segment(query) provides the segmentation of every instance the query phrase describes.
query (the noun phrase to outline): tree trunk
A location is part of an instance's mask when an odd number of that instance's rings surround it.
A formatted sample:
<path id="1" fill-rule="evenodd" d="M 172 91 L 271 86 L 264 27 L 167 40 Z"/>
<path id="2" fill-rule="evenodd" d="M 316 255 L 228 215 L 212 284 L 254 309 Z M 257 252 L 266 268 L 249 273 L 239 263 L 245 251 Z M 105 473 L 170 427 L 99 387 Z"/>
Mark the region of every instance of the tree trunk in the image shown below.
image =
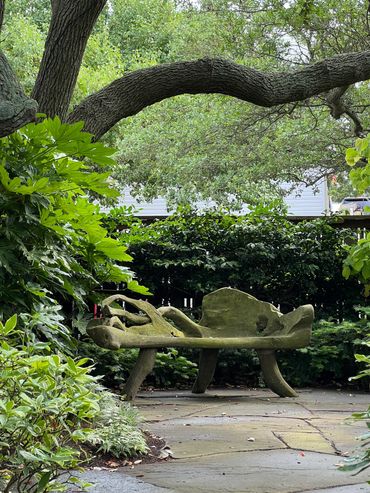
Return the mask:
<path id="1" fill-rule="evenodd" d="M 39 111 L 50 116 L 58 115 L 61 119 L 65 119 L 76 82 L 86 45 L 94 25 L 107 0 L 52 0 L 52 16 L 43 56 L 32 96 L 39 103 Z"/>
<path id="2" fill-rule="evenodd" d="M 207 59 L 161 65 L 133 72 L 123 76 L 87 98 L 72 111 L 68 118 L 68 122 L 85 121 L 85 129 L 93 134 L 98 139 L 123 118 L 133 115 L 148 106 L 170 97 L 182 94 L 217 93 L 228 95 L 261 106 L 269 107 L 285 103 L 304 100 L 337 87 L 349 85 L 370 78 L 370 50 L 365 52 L 340 55 L 294 72 L 280 73 L 263 73 L 251 68 L 224 59 Z"/>
<path id="3" fill-rule="evenodd" d="M 0 32 L 1 30 L 3 25 L 5 9 L 5 0 L 0 0 Z"/>
<path id="4" fill-rule="evenodd" d="M 8 135 L 24 125 L 35 119 L 37 108 L 37 104 L 35 100 L 30 99 L 25 95 L 4 54 L 0 52 L 0 137 Z"/>

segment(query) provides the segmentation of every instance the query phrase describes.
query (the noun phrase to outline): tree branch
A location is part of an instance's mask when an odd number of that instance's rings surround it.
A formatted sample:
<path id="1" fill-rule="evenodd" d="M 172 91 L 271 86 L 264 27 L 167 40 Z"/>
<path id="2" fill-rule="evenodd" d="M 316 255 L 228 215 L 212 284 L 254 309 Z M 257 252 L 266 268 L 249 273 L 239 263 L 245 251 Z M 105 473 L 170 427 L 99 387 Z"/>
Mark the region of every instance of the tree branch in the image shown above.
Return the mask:
<path id="1" fill-rule="evenodd" d="M 336 119 L 339 119 L 342 115 L 346 115 L 354 124 L 354 132 L 357 137 L 363 137 L 364 129 L 362 123 L 355 110 L 351 108 L 349 103 L 343 100 L 342 96 L 343 96 L 349 87 L 349 85 L 336 88 L 329 91 L 326 98 L 328 104 L 331 109 L 331 116 Z"/>
<path id="2" fill-rule="evenodd" d="M 26 124 L 35 119 L 37 108 L 37 102 L 28 98 L 24 93 L 4 54 L 0 52 L 0 137 L 6 136 Z"/>
<path id="3" fill-rule="evenodd" d="M 148 106 L 167 98 L 182 94 L 218 93 L 235 97 L 260 106 L 269 107 L 286 103 L 305 100 L 311 97 L 338 87 L 348 86 L 356 82 L 370 78 L 370 50 L 358 53 L 350 53 L 337 56 L 293 72 L 279 73 L 266 73 L 222 59 L 208 59 L 186 62 L 178 62 L 148 68 L 130 73 L 116 80 L 106 87 L 88 97 L 72 111 L 67 120 L 73 122 L 81 120 L 85 121 L 85 129 L 99 138 L 123 118 L 133 115 Z"/>
<path id="4" fill-rule="evenodd" d="M 5 9 L 5 0 L 0 0 L 0 32 L 1 30 L 3 25 Z"/>
<path id="5" fill-rule="evenodd" d="M 51 0 L 52 16 L 44 52 L 36 82 L 31 96 L 38 101 L 40 111 L 50 116 L 59 115 L 63 120 L 66 115 L 77 79 L 86 45 L 94 25 L 107 0 Z"/>
<path id="6" fill-rule="evenodd" d="M 342 114 L 346 112 L 346 106 L 343 100 L 341 99 L 345 92 L 348 90 L 349 86 L 345 86 L 339 87 L 333 89 L 328 92 L 326 99 L 329 106 L 331 110 L 331 116 L 335 119 L 339 119 L 342 115 Z"/>

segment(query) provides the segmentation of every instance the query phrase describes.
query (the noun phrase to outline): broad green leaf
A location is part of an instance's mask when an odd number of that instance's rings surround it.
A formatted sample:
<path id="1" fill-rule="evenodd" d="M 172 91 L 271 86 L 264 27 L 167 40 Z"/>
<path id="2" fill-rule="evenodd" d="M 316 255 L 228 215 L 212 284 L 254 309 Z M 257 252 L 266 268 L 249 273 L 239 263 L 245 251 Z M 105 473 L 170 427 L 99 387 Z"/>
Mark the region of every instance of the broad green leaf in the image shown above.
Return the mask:
<path id="1" fill-rule="evenodd" d="M 133 280 L 127 283 L 127 288 L 132 291 L 138 293 L 145 295 L 152 295 L 152 293 L 146 287 L 139 284 L 136 280 Z"/>
<path id="2" fill-rule="evenodd" d="M 115 260 L 124 261 L 131 261 L 132 257 L 126 253 L 127 247 L 122 246 L 117 240 L 110 238 L 105 238 L 95 244 L 96 250 L 103 252 L 107 257 Z"/>

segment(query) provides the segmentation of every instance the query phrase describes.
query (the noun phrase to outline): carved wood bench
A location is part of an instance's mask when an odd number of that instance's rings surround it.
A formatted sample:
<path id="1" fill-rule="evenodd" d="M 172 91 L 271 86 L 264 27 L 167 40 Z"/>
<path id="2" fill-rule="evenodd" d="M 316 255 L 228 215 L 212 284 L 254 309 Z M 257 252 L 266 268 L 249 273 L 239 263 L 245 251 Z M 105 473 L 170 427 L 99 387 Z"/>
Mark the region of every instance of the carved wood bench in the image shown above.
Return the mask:
<path id="1" fill-rule="evenodd" d="M 309 344 L 314 313 L 312 305 L 304 305 L 285 315 L 281 314 L 272 304 L 258 300 L 249 294 L 233 288 L 222 288 L 205 296 L 202 305 L 202 317 L 198 325 L 178 309 L 168 306 L 157 309 L 146 301 L 132 299 L 120 294 L 114 295 L 104 300 L 102 304 L 102 313 L 104 318 L 91 321 L 87 329 L 89 336 L 100 346 L 107 349 L 140 348 L 138 359 L 126 383 L 125 394 L 128 400 L 134 399 L 143 381 L 153 368 L 157 349 L 165 347 L 184 347 L 201 349 L 198 375 L 192 390 L 193 393 L 204 393 L 213 378 L 219 350 L 227 348 L 250 348 L 256 350 L 260 361 L 263 377 L 267 387 L 282 397 L 293 397 L 297 395 L 284 379 L 279 370 L 275 354 L 277 349 L 292 349 L 304 347 Z M 118 306 L 116 302 L 123 302 L 135 307 L 140 313 L 132 313 Z"/>

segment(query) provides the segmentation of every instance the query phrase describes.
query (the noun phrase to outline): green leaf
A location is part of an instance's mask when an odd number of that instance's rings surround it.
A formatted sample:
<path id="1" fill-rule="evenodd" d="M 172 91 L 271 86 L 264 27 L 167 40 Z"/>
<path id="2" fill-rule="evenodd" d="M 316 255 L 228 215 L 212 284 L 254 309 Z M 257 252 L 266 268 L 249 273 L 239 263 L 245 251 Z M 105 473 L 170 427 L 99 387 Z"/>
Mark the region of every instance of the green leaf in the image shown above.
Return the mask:
<path id="1" fill-rule="evenodd" d="M 42 493 L 45 491 L 48 484 L 50 480 L 52 472 L 51 471 L 47 471 L 41 475 L 41 477 L 37 484 L 37 493 Z"/>
<path id="2" fill-rule="evenodd" d="M 5 334 L 8 334 L 13 331 L 17 324 L 17 314 L 14 314 L 12 317 L 7 320 L 4 327 L 5 331 Z"/>
<path id="3" fill-rule="evenodd" d="M 96 250 L 103 252 L 107 257 L 115 260 L 124 261 L 131 261 L 132 257 L 126 253 L 127 247 L 122 246 L 117 240 L 110 238 L 105 238 L 95 244 Z"/>
<path id="4" fill-rule="evenodd" d="M 346 156 L 345 156 L 347 164 L 351 166 L 354 166 L 361 158 L 361 156 L 358 151 L 354 148 L 350 148 L 346 150 Z"/>
<path id="5" fill-rule="evenodd" d="M 140 294 L 147 295 L 152 295 L 152 293 L 146 287 L 139 284 L 136 280 L 133 280 L 127 283 L 127 288 L 132 291 Z"/>

